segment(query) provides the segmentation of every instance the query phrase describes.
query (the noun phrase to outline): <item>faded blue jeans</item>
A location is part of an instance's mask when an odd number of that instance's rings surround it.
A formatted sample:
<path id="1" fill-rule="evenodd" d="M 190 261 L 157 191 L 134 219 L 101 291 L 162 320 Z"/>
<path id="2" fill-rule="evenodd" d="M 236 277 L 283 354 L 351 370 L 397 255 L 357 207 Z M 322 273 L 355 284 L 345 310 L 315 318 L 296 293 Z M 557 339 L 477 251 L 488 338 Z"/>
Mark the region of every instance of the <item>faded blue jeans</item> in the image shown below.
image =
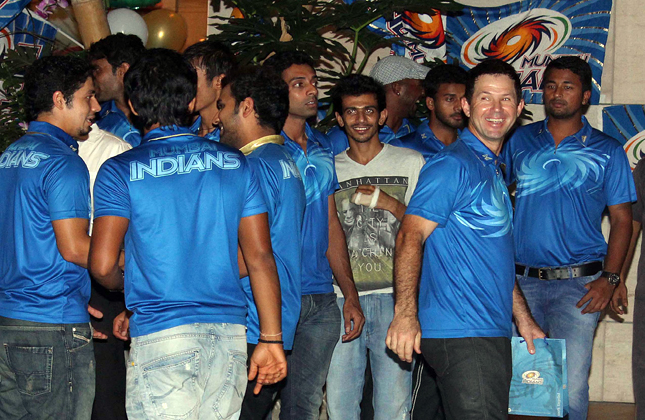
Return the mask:
<path id="1" fill-rule="evenodd" d="M 357 420 L 361 419 L 360 404 L 363 394 L 366 364 L 369 357 L 373 383 L 374 420 L 405 420 L 410 418 L 412 375 L 411 363 L 402 362 L 385 344 L 388 329 L 394 315 L 394 299 L 392 293 L 375 293 L 358 297 L 365 316 L 365 323 L 362 334 L 357 338 L 349 342 L 343 343 L 341 338 L 344 333 L 344 327 L 341 321 L 338 338 L 327 377 L 327 407 L 330 420 Z M 338 306 L 342 309 L 345 300 L 338 297 Z"/>
<path id="2" fill-rule="evenodd" d="M 129 420 L 150 419 L 238 419 L 247 381 L 246 359 L 247 361 L 245 326 L 237 324 L 203 323 L 184 325 L 137 337 L 133 337 L 127 369 L 126 409 Z"/>
<path id="3" fill-rule="evenodd" d="M 2 346 L 0 350 L 0 419 L 43 419 L 90 420 L 95 389 L 94 357 L 90 324 L 52 324 L 33 322 L 0 317 L 0 342 Z"/>
<path id="4" fill-rule="evenodd" d="M 566 339 L 569 404 L 569 420 L 586 420 L 589 402 L 589 391 L 588 380 L 592 356 L 593 340 L 600 313 L 581 314 L 582 308 L 577 308 L 576 304 L 587 293 L 586 284 L 600 277 L 600 271 L 597 275 L 573 278 L 566 280 L 544 280 L 523 276 L 517 276 L 518 283 L 525 296 L 532 314 L 538 324 L 550 338 Z"/>

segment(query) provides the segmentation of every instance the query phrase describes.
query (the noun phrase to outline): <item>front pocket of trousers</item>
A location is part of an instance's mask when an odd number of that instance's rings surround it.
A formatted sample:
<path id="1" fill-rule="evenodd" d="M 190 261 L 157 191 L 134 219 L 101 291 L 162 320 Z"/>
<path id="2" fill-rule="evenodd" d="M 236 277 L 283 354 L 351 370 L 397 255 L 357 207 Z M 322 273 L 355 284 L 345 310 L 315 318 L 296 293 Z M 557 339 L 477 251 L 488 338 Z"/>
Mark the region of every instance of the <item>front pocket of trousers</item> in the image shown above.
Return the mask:
<path id="1" fill-rule="evenodd" d="M 4 346 L 10 368 L 16 376 L 16 381 L 19 392 L 31 396 L 35 396 L 51 392 L 53 353 L 53 347 L 40 347 L 14 346 L 5 344 Z"/>
<path id="2" fill-rule="evenodd" d="M 199 395 L 197 381 L 199 362 L 199 349 L 190 349 L 158 358 L 146 363 L 142 368 L 144 384 L 150 396 L 156 415 L 161 418 L 174 419 L 188 418 L 199 405 Z"/>
<path id="3" fill-rule="evenodd" d="M 219 419 L 228 419 L 235 413 L 240 410 L 247 382 L 246 380 L 247 370 L 246 364 L 247 358 L 247 353 L 233 350 L 229 350 L 228 355 L 228 362 L 226 373 L 226 378 L 218 395 L 214 407 L 215 412 Z"/>

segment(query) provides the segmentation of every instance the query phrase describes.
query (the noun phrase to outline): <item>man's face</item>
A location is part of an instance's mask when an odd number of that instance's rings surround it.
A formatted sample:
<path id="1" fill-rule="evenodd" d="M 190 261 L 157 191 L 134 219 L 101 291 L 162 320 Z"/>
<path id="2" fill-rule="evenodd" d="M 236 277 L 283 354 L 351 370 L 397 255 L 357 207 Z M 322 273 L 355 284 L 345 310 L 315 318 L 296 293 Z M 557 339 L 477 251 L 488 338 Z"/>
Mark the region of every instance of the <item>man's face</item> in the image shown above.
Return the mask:
<path id="1" fill-rule="evenodd" d="M 318 91 L 317 87 L 318 79 L 313 68 L 305 64 L 295 64 L 283 71 L 282 77 L 289 87 L 289 116 L 297 117 L 305 119 L 315 116 L 318 108 Z"/>
<path id="2" fill-rule="evenodd" d="M 403 108 L 407 111 L 405 115 L 410 118 L 415 116 L 417 108 L 417 103 L 424 94 L 424 90 L 422 86 L 421 80 L 415 79 L 405 79 L 398 82 L 401 87 L 400 94 L 398 98 Z"/>
<path id="3" fill-rule="evenodd" d="M 470 105 L 466 99 L 462 98 L 462 106 L 465 113 L 469 118 L 469 128 L 478 138 L 486 143 L 499 143 L 503 141 L 505 136 L 513 126 L 523 107 L 523 100 L 517 100 L 513 79 L 505 75 L 496 75 L 486 74 L 478 77 L 475 82 L 472 99 Z"/>
<path id="4" fill-rule="evenodd" d="M 342 97 L 342 113 L 335 112 L 338 124 L 344 128 L 349 139 L 359 143 L 365 143 L 374 139 L 378 142 L 379 125 L 384 124 L 387 116 L 386 112 L 379 113 L 377 98 L 375 94 L 365 94 L 357 96 L 346 96 Z"/>
<path id="5" fill-rule="evenodd" d="M 240 119 L 235 110 L 235 100 L 231 93 L 230 85 L 227 85 L 222 89 L 221 94 L 217 102 L 217 106 L 219 110 L 219 115 L 220 141 L 228 145 L 236 148 L 240 141 L 239 134 L 237 128 L 240 123 Z"/>
<path id="6" fill-rule="evenodd" d="M 218 88 L 216 83 L 214 83 L 213 79 L 209 79 L 205 70 L 193 64 L 197 74 L 197 88 L 196 99 L 195 112 L 199 112 L 204 109 L 212 105 L 216 105 L 220 95 L 221 89 Z"/>
<path id="7" fill-rule="evenodd" d="M 465 85 L 461 84 L 448 83 L 440 84 L 434 99 L 430 97 L 426 98 L 426 104 L 428 108 L 439 122 L 445 126 L 452 129 L 460 129 L 464 127 L 465 118 L 462 110 L 461 99 L 465 94 Z"/>
<path id="8" fill-rule="evenodd" d="M 107 60 L 104 57 L 103 59 L 95 60 L 90 63 L 96 68 L 93 74 L 94 83 L 96 91 L 96 98 L 99 102 L 103 102 L 119 98 L 123 91 L 123 78 L 118 76 L 116 69 L 113 72 L 113 68 Z"/>
<path id="9" fill-rule="evenodd" d="M 567 119 L 573 117 L 580 118 L 582 114 L 582 107 L 588 103 L 591 95 L 591 91 L 583 91 L 582 83 L 579 76 L 569 70 L 563 69 L 551 69 L 545 76 L 543 84 L 543 99 L 547 116 L 557 119 Z"/>
<path id="10" fill-rule="evenodd" d="M 92 78 L 88 78 L 81 88 L 74 93 L 71 104 L 64 106 L 62 110 L 62 118 L 64 126 L 64 131 L 74 138 L 82 138 L 89 134 L 95 115 L 101 109 L 96 99 L 94 86 Z"/>

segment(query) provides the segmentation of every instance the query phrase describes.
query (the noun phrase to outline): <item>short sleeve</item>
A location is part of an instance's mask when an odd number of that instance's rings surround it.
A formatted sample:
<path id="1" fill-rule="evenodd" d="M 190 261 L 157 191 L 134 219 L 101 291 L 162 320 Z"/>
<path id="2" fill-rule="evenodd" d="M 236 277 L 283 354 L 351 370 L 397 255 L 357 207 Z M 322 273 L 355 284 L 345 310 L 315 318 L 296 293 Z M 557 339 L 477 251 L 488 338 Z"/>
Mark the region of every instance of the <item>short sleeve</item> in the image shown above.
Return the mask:
<path id="1" fill-rule="evenodd" d="M 267 208 L 263 194 L 259 184 L 258 178 L 255 172 L 248 165 L 246 170 L 247 178 L 247 192 L 244 203 L 244 206 L 241 217 L 247 217 L 267 212 Z"/>
<path id="2" fill-rule="evenodd" d="M 420 173 L 426 162 L 424 157 L 419 152 L 410 159 L 409 158 L 410 170 L 408 182 L 409 182 L 405 197 L 405 202 L 404 204 L 408 205 L 413 194 L 416 188 L 419 178 Z"/>
<path id="3" fill-rule="evenodd" d="M 90 219 L 91 205 L 90 200 L 89 177 L 88 169 L 80 157 L 76 156 L 69 156 L 58 160 L 49 167 L 43 178 L 43 189 L 46 196 L 51 221 L 58 220 L 76 218 Z"/>
<path id="4" fill-rule="evenodd" d="M 131 203 L 128 186 L 126 181 L 119 171 L 119 166 L 116 160 L 113 158 L 105 162 L 99 171 L 94 187 L 94 217 L 113 216 L 123 217 L 129 219 L 131 218 Z"/>
<path id="5" fill-rule="evenodd" d="M 512 153 L 512 147 L 511 143 L 513 140 L 512 136 L 503 146 L 502 150 L 499 156 L 501 166 L 504 165 L 503 170 L 504 179 L 507 186 L 513 184 L 515 181 L 515 176 L 513 168 Z"/>
<path id="6" fill-rule="evenodd" d="M 256 179 L 262 192 L 266 207 L 268 208 L 271 214 L 275 214 L 277 211 L 277 206 L 279 202 L 278 178 L 272 168 L 264 159 L 247 156 L 247 161 L 249 162 L 249 166 L 256 176 Z"/>
<path id="7" fill-rule="evenodd" d="M 630 203 L 637 200 L 633 177 L 626 153 L 620 145 L 616 144 L 611 154 L 609 162 L 606 169 L 604 191 L 607 204 L 609 206 L 625 203 Z"/>
<path id="8" fill-rule="evenodd" d="M 645 160 L 641 159 L 634 169 L 633 174 L 634 182 L 637 195 L 637 201 L 633 204 L 632 208 L 633 220 L 643 224 L 643 211 L 645 210 L 645 206 L 643 202 L 645 199 Z"/>
<path id="9" fill-rule="evenodd" d="M 466 183 L 465 170 L 458 161 L 442 154 L 426 164 L 421 171 L 417 185 L 406 211 L 406 214 L 412 214 L 437 223 L 440 227 L 444 227 L 449 217 L 457 208 L 463 192 L 468 190 Z"/>

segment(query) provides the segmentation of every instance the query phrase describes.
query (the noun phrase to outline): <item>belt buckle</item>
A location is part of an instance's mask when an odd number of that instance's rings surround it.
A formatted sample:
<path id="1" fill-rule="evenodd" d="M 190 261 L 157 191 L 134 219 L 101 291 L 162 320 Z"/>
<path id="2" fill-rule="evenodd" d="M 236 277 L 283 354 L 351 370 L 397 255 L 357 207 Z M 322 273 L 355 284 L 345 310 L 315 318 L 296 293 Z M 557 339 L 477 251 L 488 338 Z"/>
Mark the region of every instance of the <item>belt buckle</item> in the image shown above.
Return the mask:
<path id="1" fill-rule="evenodd" d="M 541 269 L 543 268 L 538 268 L 538 278 L 541 280 L 547 280 L 547 278 L 543 278 L 543 273 L 546 274 L 546 270 Z"/>

